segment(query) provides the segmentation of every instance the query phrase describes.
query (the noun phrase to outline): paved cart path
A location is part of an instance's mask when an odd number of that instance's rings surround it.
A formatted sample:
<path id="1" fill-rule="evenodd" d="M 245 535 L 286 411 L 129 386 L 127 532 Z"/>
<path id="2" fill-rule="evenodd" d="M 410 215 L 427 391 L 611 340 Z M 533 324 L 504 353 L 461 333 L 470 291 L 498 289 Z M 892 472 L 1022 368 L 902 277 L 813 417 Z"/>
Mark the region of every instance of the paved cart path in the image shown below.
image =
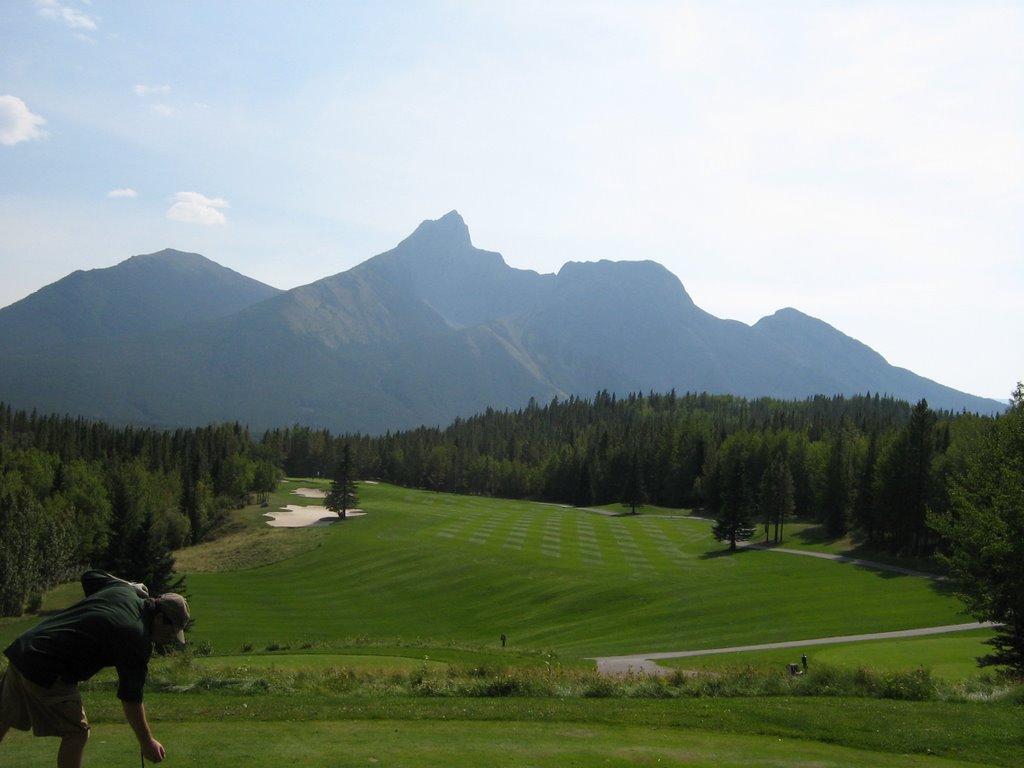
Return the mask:
<path id="1" fill-rule="evenodd" d="M 899 566 L 842 555 L 805 550 L 790 549 L 767 544 L 755 543 L 738 543 L 741 548 L 775 552 L 786 554 L 811 557 L 849 564 L 871 569 L 930 579 L 937 581 L 946 581 L 945 576 L 923 572 Z"/>
<path id="2" fill-rule="evenodd" d="M 914 637 L 982 629 L 993 626 L 991 623 L 979 623 L 975 622 L 953 625 L 821 638 L 700 650 L 650 653 L 621 656 L 596 657 L 597 670 L 603 674 L 612 675 L 637 674 L 656 675 L 671 674 L 678 671 L 659 666 L 655 661 L 663 659 L 680 658 L 719 654 L 831 644 L 862 641 Z"/>

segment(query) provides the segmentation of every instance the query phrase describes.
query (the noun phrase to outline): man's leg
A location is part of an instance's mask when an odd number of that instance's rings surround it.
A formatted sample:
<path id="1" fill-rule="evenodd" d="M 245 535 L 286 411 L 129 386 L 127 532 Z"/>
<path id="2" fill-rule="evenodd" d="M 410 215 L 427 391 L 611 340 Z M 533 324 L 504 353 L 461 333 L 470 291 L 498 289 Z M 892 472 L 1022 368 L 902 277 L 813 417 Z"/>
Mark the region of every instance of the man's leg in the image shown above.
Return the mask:
<path id="1" fill-rule="evenodd" d="M 15 711 L 19 704 L 14 689 L 11 685 L 4 685 L 7 678 L 7 670 L 5 669 L 0 675 L 0 742 L 2 742 L 10 728 L 22 720 L 20 713 Z"/>
<path id="2" fill-rule="evenodd" d="M 58 768 L 81 768 L 84 750 L 88 739 L 88 732 L 84 732 L 73 736 L 66 736 L 62 738 L 58 753 L 57 764 Z"/>
<path id="3" fill-rule="evenodd" d="M 89 728 L 77 685 L 58 681 L 48 689 L 24 679 L 14 667 L 9 667 L 0 681 L 3 707 L 0 713 L 0 728 L 5 732 L 11 726 L 24 730 L 31 729 L 36 736 L 61 738 L 57 762 L 58 768 L 81 768 L 82 756 L 88 738 Z"/>

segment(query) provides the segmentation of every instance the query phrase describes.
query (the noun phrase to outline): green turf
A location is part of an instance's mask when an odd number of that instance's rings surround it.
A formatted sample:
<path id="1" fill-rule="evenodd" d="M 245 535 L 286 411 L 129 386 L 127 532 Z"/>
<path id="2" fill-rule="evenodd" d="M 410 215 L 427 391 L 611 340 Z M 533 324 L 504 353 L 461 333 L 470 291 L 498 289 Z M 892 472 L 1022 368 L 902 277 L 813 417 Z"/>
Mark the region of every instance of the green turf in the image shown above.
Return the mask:
<path id="1" fill-rule="evenodd" d="M 232 766 L 363 766 L 367 765 L 476 767 L 481 765 L 540 766 L 807 766 L 1013 766 L 1022 746 L 1018 711 L 1009 706 L 785 698 L 661 701 L 490 699 L 486 700 L 318 698 L 266 696 L 160 694 L 148 698 L 153 731 L 169 751 L 168 765 L 225 768 Z M 85 698 L 93 720 L 93 735 L 87 750 L 87 765 L 112 766 L 138 764 L 138 750 L 109 693 Z M 29 768 L 52 765 L 56 743 L 15 732 L 0 747 L 0 764 Z"/>
<path id="2" fill-rule="evenodd" d="M 305 653 L 274 653 L 220 657 L 196 657 L 192 662 L 198 671 L 208 673 L 257 672 L 263 670 L 281 670 L 309 672 L 331 670 L 347 670 L 372 673 L 405 672 L 421 669 L 442 671 L 448 668 L 450 661 L 438 659 L 435 653 L 414 655 L 388 655 L 377 652 L 363 654 L 349 653 Z M 474 656 L 473 661 L 479 664 L 479 657 Z"/>
<path id="3" fill-rule="evenodd" d="M 753 551 L 728 554 L 711 537 L 708 521 L 660 516 L 613 517 L 548 505 L 413 491 L 382 485 L 362 485 L 359 496 L 368 515 L 339 522 L 306 555 L 243 572 L 189 574 L 196 621 L 193 640 L 209 642 L 216 654 L 233 653 L 246 644 L 259 648 L 271 643 L 345 643 L 358 638 L 494 647 L 504 632 L 516 648 L 552 651 L 568 657 L 707 648 L 949 624 L 963 621 L 958 604 L 941 584 L 808 558 Z"/>
<path id="4" fill-rule="evenodd" d="M 876 768 L 907 765 L 907 758 L 798 740 L 714 734 L 704 731 L 564 723 L 489 723 L 384 721 L 366 722 L 320 721 L 297 723 L 261 723 L 254 739 L 255 728 L 243 722 L 216 725 L 170 724 L 160 730 L 172 765 L 183 767 L 216 768 L 236 766 L 310 768 L 380 765 L 452 768 L 494 765 L 547 767 L 584 766 L 630 767 L 683 765 L 712 767 L 717 766 L 862 766 Z M 92 740 L 86 754 L 94 766 L 139 765 L 138 747 L 125 728 Z M 55 744 L 30 743 L 29 737 L 15 737 L 1 748 L 21 768 L 49 767 L 53 765 Z M 928 757 L 927 765 L 937 768 L 965 763 Z"/>
<path id="5" fill-rule="evenodd" d="M 992 650 L 984 641 L 992 635 L 987 629 L 967 632 L 915 638 L 879 640 L 810 646 L 788 649 L 775 649 L 661 660 L 657 663 L 667 668 L 693 670 L 720 670 L 747 666 L 782 669 L 789 663 L 800 663 L 802 655 L 807 654 L 809 665 L 826 664 L 834 667 L 851 668 L 867 667 L 875 670 L 895 672 L 921 668 L 928 669 L 934 677 L 949 682 L 955 682 L 981 676 L 991 672 L 977 666 L 976 658 Z"/>

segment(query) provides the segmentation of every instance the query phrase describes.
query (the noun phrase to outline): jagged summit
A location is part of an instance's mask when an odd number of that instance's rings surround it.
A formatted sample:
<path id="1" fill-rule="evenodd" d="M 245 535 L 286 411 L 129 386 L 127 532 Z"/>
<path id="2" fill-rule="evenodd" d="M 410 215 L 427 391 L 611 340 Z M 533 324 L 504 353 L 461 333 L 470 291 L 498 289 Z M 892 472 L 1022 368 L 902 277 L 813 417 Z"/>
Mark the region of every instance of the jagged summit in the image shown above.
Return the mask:
<path id="1" fill-rule="evenodd" d="M 464 220 L 457 210 L 453 210 L 438 219 L 423 221 L 410 236 L 406 238 L 399 244 L 398 248 L 403 249 L 413 247 L 431 252 L 450 249 L 464 249 L 473 248 L 469 230 Z"/>

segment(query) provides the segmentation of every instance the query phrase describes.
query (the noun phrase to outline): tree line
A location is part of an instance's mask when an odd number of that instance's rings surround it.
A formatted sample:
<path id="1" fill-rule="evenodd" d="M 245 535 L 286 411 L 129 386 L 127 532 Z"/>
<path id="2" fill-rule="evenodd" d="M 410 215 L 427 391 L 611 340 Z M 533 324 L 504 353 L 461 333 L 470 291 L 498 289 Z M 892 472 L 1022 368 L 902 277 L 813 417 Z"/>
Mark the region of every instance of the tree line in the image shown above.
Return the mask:
<path id="1" fill-rule="evenodd" d="M 270 454 L 280 457 L 288 474 L 329 474 L 342 445 L 352 443 L 361 476 L 431 490 L 528 499 L 585 507 L 621 503 L 634 511 L 642 504 L 699 509 L 737 523 L 735 532 L 742 540 L 763 527 L 769 539 L 782 540 L 787 520 L 819 521 L 835 538 L 855 532 L 874 546 L 909 555 L 925 555 L 935 550 L 938 538 L 927 522 L 927 511 L 948 509 L 947 480 L 993 421 L 988 417 L 932 411 L 924 400 L 915 405 L 878 395 L 817 397 L 797 402 L 702 394 L 634 394 L 621 398 L 603 391 L 591 400 L 573 397 L 506 411 L 490 410 L 442 428 L 423 428 L 373 437 L 350 435 L 336 438 L 301 427 L 267 432 L 262 441 Z"/>

